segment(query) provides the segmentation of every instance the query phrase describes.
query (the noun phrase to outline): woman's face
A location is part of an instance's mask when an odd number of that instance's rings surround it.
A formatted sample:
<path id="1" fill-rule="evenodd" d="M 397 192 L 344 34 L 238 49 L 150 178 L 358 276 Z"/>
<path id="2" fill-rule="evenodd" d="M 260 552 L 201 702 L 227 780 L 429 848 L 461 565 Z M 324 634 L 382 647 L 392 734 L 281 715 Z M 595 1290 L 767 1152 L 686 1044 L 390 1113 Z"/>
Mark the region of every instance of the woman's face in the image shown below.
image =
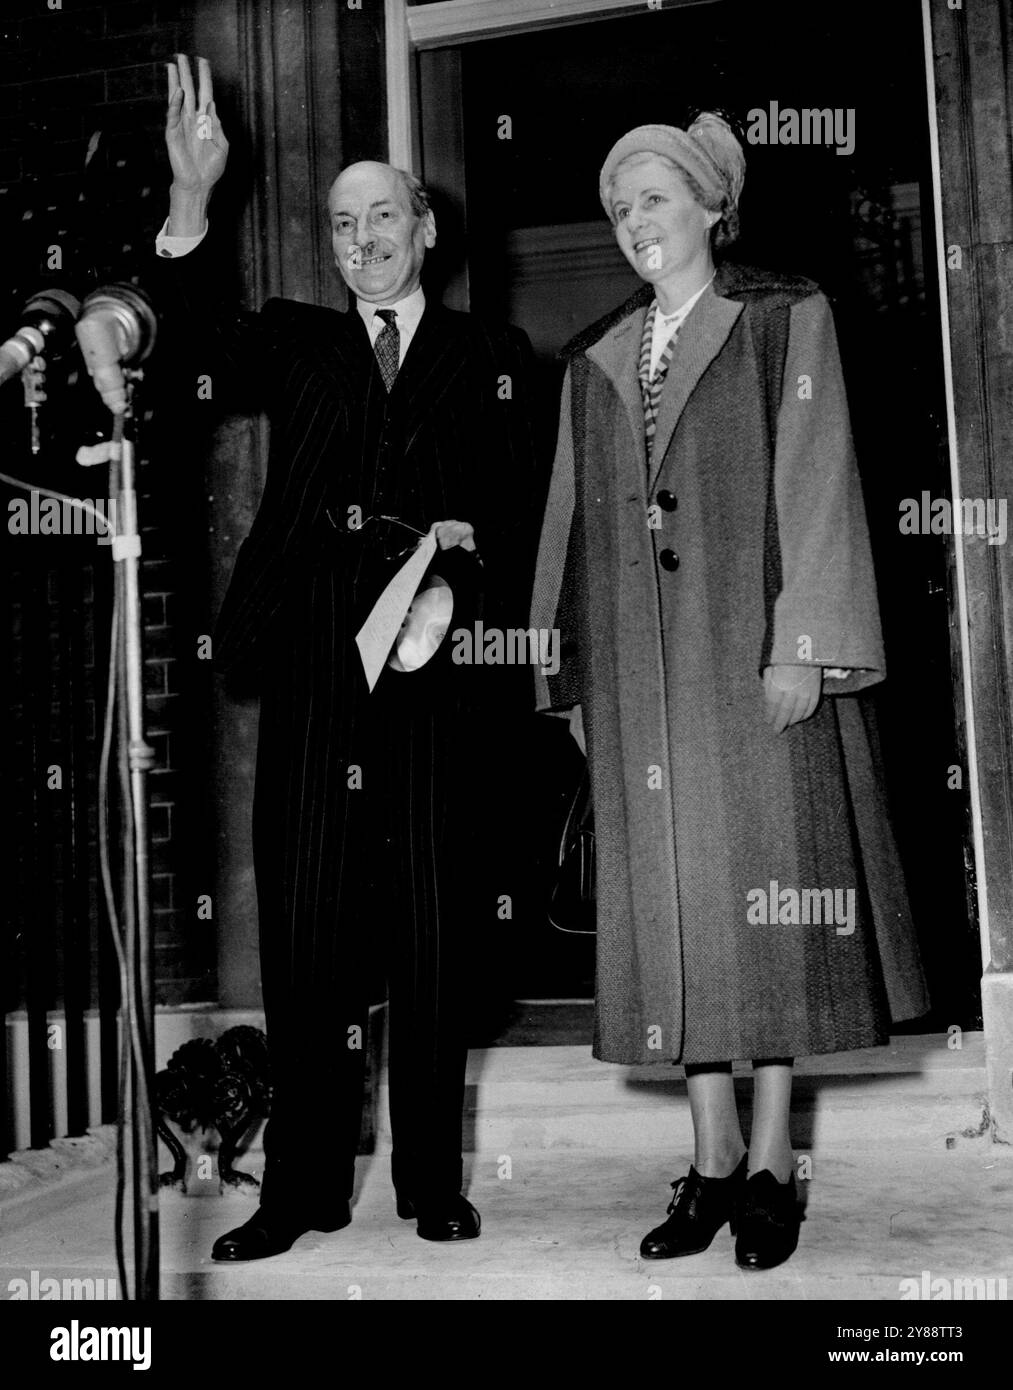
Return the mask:
<path id="1" fill-rule="evenodd" d="M 665 161 L 652 155 L 625 161 L 617 170 L 611 186 L 611 208 L 616 237 L 621 250 L 640 277 L 651 283 L 658 283 L 686 271 L 698 262 L 710 260 L 709 231 L 717 217 L 703 208 L 692 195 L 680 174 Z"/>

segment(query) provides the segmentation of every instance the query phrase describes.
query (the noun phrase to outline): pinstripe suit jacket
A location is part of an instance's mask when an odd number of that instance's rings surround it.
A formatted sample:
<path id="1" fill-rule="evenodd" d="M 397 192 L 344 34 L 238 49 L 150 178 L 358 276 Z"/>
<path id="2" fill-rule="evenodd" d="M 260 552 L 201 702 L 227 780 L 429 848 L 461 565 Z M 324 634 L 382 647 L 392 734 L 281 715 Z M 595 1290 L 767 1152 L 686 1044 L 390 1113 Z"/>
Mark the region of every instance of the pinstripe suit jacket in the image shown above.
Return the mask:
<path id="1" fill-rule="evenodd" d="M 335 625 L 336 662 L 348 657 L 347 639 L 359 626 L 397 562 L 391 560 L 391 541 L 411 544 L 412 535 L 355 524 L 378 514 L 396 515 L 420 531 L 445 518 L 472 522 L 489 587 L 513 573 L 530 505 L 533 455 L 525 396 L 527 375 L 522 337 L 512 331 L 491 332 L 471 317 L 431 305 L 424 313 L 389 399 L 384 389 L 361 317 L 272 300 L 261 315 L 260 335 L 280 374 L 271 393 L 272 442 L 267 485 L 253 528 L 241 550 L 218 624 L 217 655 L 227 669 L 252 660 L 262 680 L 269 677 L 272 637 L 289 604 L 298 602 L 311 567 L 336 565 L 343 608 Z"/>
<path id="2" fill-rule="evenodd" d="M 212 375 L 215 403 L 239 396 L 270 414 L 271 442 L 267 481 L 252 529 L 241 547 L 216 628 L 215 667 L 262 696 L 253 820 L 262 936 L 294 940 L 321 914 L 352 912 L 357 891 L 357 800 L 349 791 L 348 767 L 368 762 L 378 730 L 353 637 L 399 561 L 390 559 L 390 530 L 370 525 L 350 530 L 350 517 L 393 514 L 423 531 L 438 520 L 458 519 L 474 525 L 486 607 L 523 626 L 527 599 L 515 581 L 535 540 L 532 508 L 536 466 L 529 400 L 528 344 L 521 333 L 428 303 L 388 398 L 361 316 L 276 299 L 254 314 L 213 303 L 211 262 L 203 246 L 181 261 L 162 262 L 189 317 L 191 345 L 195 324 L 205 323 L 196 371 Z M 443 699 L 468 704 L 505 673 L 451 667 Z"/>

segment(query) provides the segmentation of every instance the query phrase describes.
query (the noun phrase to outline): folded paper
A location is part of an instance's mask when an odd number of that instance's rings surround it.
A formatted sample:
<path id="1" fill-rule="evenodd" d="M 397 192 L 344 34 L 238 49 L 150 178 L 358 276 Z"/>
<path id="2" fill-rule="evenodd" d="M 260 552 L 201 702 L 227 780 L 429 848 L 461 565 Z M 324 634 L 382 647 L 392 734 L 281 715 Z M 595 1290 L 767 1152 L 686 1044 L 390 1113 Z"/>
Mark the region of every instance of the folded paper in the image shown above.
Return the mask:
<path id="1" fill-rule="evenodd" d="M 427 535 L 421 539 L 416 549 L 390 581 L 377 600 L 355 639 L 361 657 L 369 691 L 373 690 L 395 642 L 424 575 L 437 549 L 435 522 Z"/>

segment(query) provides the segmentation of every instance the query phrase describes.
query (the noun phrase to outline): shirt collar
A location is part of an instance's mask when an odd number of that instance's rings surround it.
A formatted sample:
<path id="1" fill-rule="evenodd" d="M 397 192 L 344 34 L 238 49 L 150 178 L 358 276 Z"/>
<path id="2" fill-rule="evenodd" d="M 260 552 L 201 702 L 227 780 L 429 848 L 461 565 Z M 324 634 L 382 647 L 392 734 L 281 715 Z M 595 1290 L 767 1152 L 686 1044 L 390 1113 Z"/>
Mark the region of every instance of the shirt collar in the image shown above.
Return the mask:
<path id="1" fill-rule="evenodd" d="M 397 314 L 397 326 L 402 333 L 409 337 L 414 333 L 425 309 L 425 298 L 423 290 L 420 286 L 408 296 L 390 305 L 379 305 L 360 299 L 356 299 L 356 307 L 368 331 L 373 327 L 374 316 L 378 308 L 393 309 Z M 377 330 L 382 324 L 382 320 L 376 320 Z"/>
<path id="2" fill-rule="evenodd" d="M 714 279 L 713 273 L 709 280 L 688 300 L 670 315 L 664 315 L 660 309 L 660 305 L 655 298 L 656 312 L 655 323 L 661 322 L 667 325 L 678 319 L 685 318 Z"/>

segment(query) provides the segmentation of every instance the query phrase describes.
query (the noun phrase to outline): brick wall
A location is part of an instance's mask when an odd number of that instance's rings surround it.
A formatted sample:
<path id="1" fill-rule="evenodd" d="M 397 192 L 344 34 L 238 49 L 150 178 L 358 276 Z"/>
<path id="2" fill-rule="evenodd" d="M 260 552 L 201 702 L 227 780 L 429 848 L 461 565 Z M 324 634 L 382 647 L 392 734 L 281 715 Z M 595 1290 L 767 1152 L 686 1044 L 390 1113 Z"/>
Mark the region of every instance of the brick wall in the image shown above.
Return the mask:
<path id="1" fill-rule="evenodd" d="M 58 284 L 79 295 L 112 280 L 143 280 L 150 269 L 153 236 L 164 218 L 167 169 L 162 140 L 166 62 L 177 51 L 191 51 L 192 6 L 184 3 L 83 4 L 65 0 L 54 10 L 43 0 L 5 0 L 0 17 L 0 226 L 7 270 L 0 296 L 5 332 L 12 328 L 20 305 L 42 283 Z M 152 417 L 142 425 L 140 475 L 143 563 L 146 727 L 158 758 L 150 782 L 157 1000 L 167 1003 L 215 998 L 214 923 L 196 920 L 196 895 L 210 891 L 213 842 L 206 797 L 208 677 L 196 657 L 196 635 L 210 631 L 203 554 L 206 533 L 198 449 L 174 430 L 172 403 L 159 400 L 157 360 L 142 398 Z M 60 440 L 60 421 L 49 420 L 49 451 L 33 464 L 20 437 L 7 457 L 32 467 L 31 478 L 94 495 L 95 481 L 76 478 L 66 450 L 90 437 L 107 420 L 94 400 L 72 393 L 76 438 Z M 98 611 L 88 621 L 107 621 Z"/>

